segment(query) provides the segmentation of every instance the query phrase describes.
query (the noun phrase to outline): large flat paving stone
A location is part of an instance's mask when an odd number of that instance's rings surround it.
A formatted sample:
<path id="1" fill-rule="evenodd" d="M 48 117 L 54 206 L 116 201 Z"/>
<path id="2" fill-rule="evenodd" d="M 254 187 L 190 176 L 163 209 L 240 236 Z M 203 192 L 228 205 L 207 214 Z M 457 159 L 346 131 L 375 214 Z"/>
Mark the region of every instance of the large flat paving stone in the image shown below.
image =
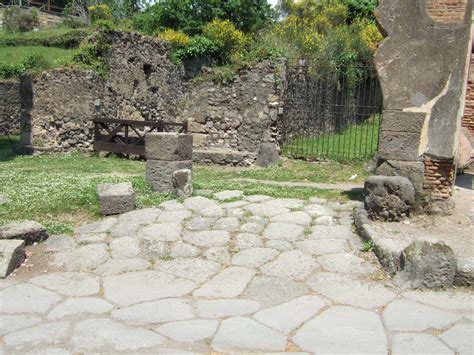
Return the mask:
<path id="1" fill-rule="evenodd" d="M 31 283 L 51 290 L 63 295 L 70 296 L 87 296 L 99 293 L 100 287 L 99 278 L 84 273 L 74 272 L 59 272 L 37 277 L 30 280 Z"/>
<path id="2" fill-rule="evenodd" d="M 137 236 L 138 238 L 143 239 L 162 241 L 166 242 L 178 240 L 181 236 L 182 228 L 180 223 L 170 222 L 165 223 L 158 223 L 144 226 L 138 231 Z"/>
<path id="3" fill-rule="evenodd" d="M 311 217 L 307 214 L 303 212 L 299 211 L 294 211 L 296 212 L 292 212 L 285 214 L 278 215 L 271 218 L 271 222 L 287 223 L 292 224 L 296 224 L 305 226 L 309 226 L 311 223 Z"/>
<path id="4" fill-rule="evenodd" d="M 232 259 L 232 264 L 234 265 L 247 267 L 252 268 L 257 268 L 271 260 L 276 257 L 279 253 L 276 249 L 262 248 L 250 248 L 242 251 L 234 255 Z"/>
<path id="5" fill-rule="evenodd" d="M 235 190 L 226 190 L 214 194 L 213 197 L 218 200 L 221 201 L 223 201 L 231 199 L 239 198 L 243 195 L 243 191 Z"/>
<path id="6" fill-rule="evenodd" d="M 146 208 L 132 211 L 122 214 L 118 218 L 118 222 L 121 223 L 134 224 L 145 225 L 150 224 L 156 221 L 161 212 L 161 210 L 157 208 Z"/>
<path id="7" fill-rule="evenodd" d="M 312 228 L 312 232 L 309 236 L 309 239 L 313 240 L 326 239 L 349 239 L 353 237 L 352 226 L 343 225 L 327 226 L 321 225 L 317 225 Z"/>
<path id="8" fill-rule="evenodd" d="M 278 223 L 270 223 L 266 228 L 263 233 L 263 237 L 267 239 L 274 240 L 283 240 L 294 241 L 298 240 L 303 239 L 304 235 L 304 227 L 300 225 L 284 223 Z"/>
<path id="9" fill-rule="evenodd" d="M 349 243 L 344 239 L 322 239 L 320 240 L 307 240 L 294 243 L 298 249 L 307 254 L 317 256 L 336 253 L 341 253 L 349 251 Z"/>
<path id="10" fill-rule="evenodd" d="M 192 258 L 197 257 L 202 254 L 202 251 L 198 248 L 190 244 L 184 242 L 180 240 L 173 244 L 170 249 L 170 256 L 176 258 Z"/>
<path id="11" fill-rule="evenodd" d="M 378 269 L 373 265 L 367 261 L 351 253 L 335 253 L 320 256 L 316 259 L 322 267 L 328 271 L 337 273 L 352 274 L 360 276 L 367 276 L 371 274 L 376 272 Z"/>
<path id="12" fill-rule="evenodd" d="M 282 253 L 273 261 L 268 263 L 261 267 L 262 273 L 266 275 L 281 277 L 289 280 L 304 281 L 318 266 L 315 260 L 310 256 L 299 251 L 288 251 Z"/>
<path id="13" fill-rule="evenodd" d="M 260 309 L 260 303 L 254 301 L 242 299 L 219 299 L 215 300 L 201 300 L 197 301 L 197 307 L 199 316 L 203 318 L 220 318 L 234 316 L 239 316 L 254 313 Z"/>
<path id="14" fill-rule="evenodd" d="M 229 233 L 225 231 L 213 230 L 214 231 L 209 231 L 189 232 L 185 233 L 183 239 L 188 242 L 197 246 L 202 247 L 210 248 L 211 247 L 226 246 L 230 239 Z"/>
<path id="15" fill-rule="evenodd" d="M 109 312 L 113 309 L 113 305 L 106 301 L 102 299 L 98 298 L 69 298 L 62 303 L 56 306 L 48 315 L 48 319 L 59 319 L 68 316 L 82 314 L 100 314 Z"/>
<path id="16" fill-rule="evenodd" d="M 317 354 L 355 353 L 364 354 L 387 354 L 387 344 L 386 337 L 381 320 L 376 313 L 349 307 L 340 306 L 331 308 L 305 324 L 300 328 L 292 338 L 294 343 L 299 346 L 302 350 Z"/>
<path id="17" fill-rule="evenodd" d="M 204 210 L 205 209 L 210 207 L 217 206 L 217 202 L 215 201 L 202 196 L 198 196 L 194 197 L 188 198 L 184 200 L 184 206 L 189 209 L 196 211 Z"/>
<path id="18" fill-rule="evenodd" d="M 77 244 L 73 237 L 72 237 L 68 235 L 53 235 L 48 238 L 44 243 L 45 249 L 49 252 L 56 252 L 74 248 L 78 245 Z"/>
<path id="19" fill-rule="evenodd" d="M 304 205 L 304 201 L 300 199 L 284 198 L 280 198 L 278 199 L 274 199 L 268 200 L 263 202 L 263 204 L 268 204 L 268 205 L 280 207 L 292 209 L 302 208 Z"/>
<path id="20" fill-rule="evenodd" d="M 25 328 L 27 328 L 42 322 L 42 318 L 38 316 L 30 315 L 12 315 L 2 314 L 0 324 L 0 336 L 4 336 L 6 334 Z"/>
<path id="21" fill-rule="evenodd" d="M 226 214 L 225 210 L 221 207 L 216 205 L 217 206 L 214 206 L 208 207 L 202 210 L 197 211 L 201 216 L 209 218 L 219 218 L 225 216 Z"/>
<path id="22" fill-rule="evenodd" d="M 231 260 L 230 254 L 227 247 L 212 247 L 207 250 L 204 255 L 208 260 L 210 260 L 214 261 L 223 265 L 229 265 Z"/>
<path id="23" fill-rule="evenodd" d="M 157 265 L 157 269 L 171 274 L 176 276 L 195 281 L 199 282 L 203 282 L 208 280 L 214 275 L 221 269 L 221 265 L 213 261 L 194 258 L 187 258 L 185 259 L 177 259 L 169 261 L 161 262 Z"/>
<path id="24" fill-rule="evenodd" d="M 244 206 L 244 210 L 248 211 L 254 215 L 264 217 L 272 217 L 277 215 L 289 213 L 290 211 L 288 208 L 280 207 L 274 205 L 254 204 L 251 204 Z"/>
<path id="25" fill-rule="evenodd" d="M 226 217 L 220 219 L 214 224 L 213 228 L 219 230 L 224 230 L 228 232 L 233 232 L 240 228 L 240 221 L 238 218 L 232 217 Z"/>
<path id="26" fill-rule="evenodd" d="M 230 267 L 222 271 L 209 281 L 203 285 L 192 294 L 196 297 L 217 297 L 230 298 L 239 296 L 244 290 L 247 285 L 255 275 L 255 270 L 249 269 L 242 267 L 234 266 L 236 267 Z"/>
<path id="27" fill-rule="evenodd" d="M 68 336 L 70 329 L 70 322 L 52 322 L 38 325 L 8 334 L 3 338 L 6 345 L 12 347 L 19 349 L 27 347 L 35 347 L 42 344 L 56 344 L 60 343 Z"/>
<path id="28" fill-rule="evenodd" d="M 111 228 L 109 233 L 112 238 L 116 238 L 127 237 L 135 235 L 140 228 L 142 226 L 138 223 L 134 223 L 130 222 L 119 221 Z"/>
<path id="29" fill-rule="evenodd" d="M 312 290 L 327 297 L 340 304 L 370 309 L 383 306 L 387 304 L 391 301 L 396 298 L 396 294 L 383 285 L 375 282 L 364 281 L 352 276 L 332 273 L 321 272 L 316 274 L 307 281 Z"/>
<path id="30" fill-rule="evenodd" d="M 442 329 L 461 318 L 461 315 L 435 308 L 411 301 L 405 300 L 396 300 L 388 305 L 383 312 L 383 316 L 387 327 L 393 331 L 397 330 L 402 331 L 423 331 L 429 329 Z"/>
<path id="31" fill-rule="evenodd" d="M 265 309 L 255 314 L 253 318 L 264 324 L 285 334 L 287 334 L 297 328 L 302 324 L 316 315 L 322 308 L 326 306 L 326 302 L 322 299 L 320 297 L 308 295 L 297 298 L 274 307 Z"/>
<path id="32" fill-rule="evenodd" d="M 44 313 L 61 299 L 61 296 L 56 293 L 31 284 L 19 284 L 10 287 L 0 292 L 0 309 L 2 313 Z"/>
<path id="33" fill-rule="evenodd" d="M 189 320 L 187 321 L 172 322 L 162 326 L 157 329 L 158 332 L 172 339 L 177 341 L 188 342 L 197 342 L 206 339 L 211 338 L 214 334 L 219 324 L 219 322 L 215 320 Z"/>
<path id="34" fill-rule="evenodd" d="M 96 274 L 105 276 L 119 274 L 128 272 L 139 271 L 145 270 L 149 268 L 150 264 L 149 262 L 141 258 L 131 258 L 129 259 L 111 259 L 94 270 Z"/>
<path id="35" fill-rule="evenodd" d="M 455 354 L 451 350 L 437 338 L 431 334 L 415 333 L 404 333 L 400 334 L 394 334 L 392 342 L 392 355 L 419 354 L 428 354 L 451 355 Z"/>
<path id="36" fill-rule="evenodd" d="M 175 211 L 165 211 L 160 214 L 157 221 L 163 223 L 168 222 L 175 223 L 179 223 L 188 218 L 192 216 L 192 212 L 188 210 L 179 210 Z"/>
<path id="37" fill-rule="evenodd" d="M 265 243 L 265 247 L 275 249 L 281 251 L 289 251 L 295 249 L 295 248 L 292 243 L 286 240 L 266 240 Z"/>
<path id="38" fill-rule="evenodd" d="M 281 351 L 285 350 L 287 342 L 287 337 L 274 330 L 267 327 L 253 320 L 246 318 L 237 317 L 223 320 L 211 344 L 214 349 L 225 352 L 230 351 L 240 351 L 244 350 L 255 351 Z"/>
<path id="39" fill-rule="evenodd" d="M 155 347 L 161 345 L 165 340 L 165 338 L 149 330 L 134 328 L 106 319 L 88 319 L 77 323 L 74 328 L 73 335 L 71 341 L 76 351 L 114 352 L 115 351 L 133 351 L 141 349 L 145 349 Z"/>
<path id="40" fill-rule="evenodd" d="M 157 271 L 140 271 L 117 275 L 107 276 L 103 278 L 104 298 L 121 306 L 125 306 L 142 302 L 171 297 L 178 297 L 190 293 L 196 286 L 194 282 L 187 280 L 181 279 L 169 274 Z"/>
<path id="41" fill-rule="evenodd" d="M 194 317 L 192 311 L 191 304 L 189 300 L 170 298 L 151 302 L 147 302 L 116 310 L 112 312 L 112 317 L 118 320 L 133 324 L 152 324 L 183 320 L 189 319 Z"/>
<path id="42" fill-rule="evenodd" d="M 463 311 L 467 313 L 474 313 L 474 294 L 467 292 L 463 292 L 460 290 L 452 291 L 448 290 L 440 291 L 434 291 L 429 290 L 425 291 L 408 291 L 402 294 L 402 296 L 408 299 L 443 309 L 457 311 Z"/>
<path id="43" fill-rule="evenodd" d="M 458 324 L 454 326 L 439 336 L 442 340 L 452 348 L 456 350 L 460 355 L 465 355 L 472 354 L 474 347 L 474 340 L 473 336 L 474 332 L 474 326 L 471 322 L 471 324 Z"/>
<path id="44" fill-rule="evenodd" d="M 244 196 L 244 200 L 249 202 L 252 203 L 258 203 L 270 200 L 271 198 L 270 196 L 262 195 L 251 195 L 247 196 Z"/>
<path id="45" fill-rule="evenodd" d="M 107 245 L 103 243 L 99 244 L 84 245 L 74 249 L 70 249 L 56 253 L 51 263 L 54 266 L 63 266 L 68 271 L 81 271 L 92 270 L 104 263 L 110 258 L 109 253 L 107 249 Z"/>
<path id="46" fill-rule="evenodd" d="M 258 235 L 250 233 L 238 233 L 234 238 L 234 247 L 239 250 L 242 250 L 250 248 L 263 247 L 263 245 L 262 238 Z"/>
<path id="47" fill-rule="evenodd" d="M 241 233 L 258 234 L 262 232 L 264 228 L 264 225 L 260 223 L 254 222 L 249 222 L 242 225 L 239 230 Z"/>
<path id="48" fill-rule="evenodd" d="M 117 221 L 117 218 L 113 217 L 111 218 L 107 218 L 100 221 L 94 223 L 88 224 L 75 228 L 75 233 L 78 234 L 83 234 L 102 233 L 106 233 L 110 231 L 110 230 L 114 225 Z"/>
<path id="49" fill-rule="evenodd" d="M 193 218 L 189 220 L 185 223 L 185 228 L 190 231 L 198 231 L 209 230 L 216 220 L 215 218 L 211 218 L 198 216 Z"/>
<path id="50" fill-rule="evenodd" d="M 184 205 L 176 200 L 171 200 L 163 202 L 158 206 L 158 207 L 166 211 L 177 211 L 185 209 Z"/>
<path id="51" fill-rule="evenodd" d="M 304 207 L 303 210 L 312 217 L 329 216 L 334 216 L 336 215 L 336 211 L 327 206 L 326 206 L 319 204 L 311 204 L 309 205 Z"/>

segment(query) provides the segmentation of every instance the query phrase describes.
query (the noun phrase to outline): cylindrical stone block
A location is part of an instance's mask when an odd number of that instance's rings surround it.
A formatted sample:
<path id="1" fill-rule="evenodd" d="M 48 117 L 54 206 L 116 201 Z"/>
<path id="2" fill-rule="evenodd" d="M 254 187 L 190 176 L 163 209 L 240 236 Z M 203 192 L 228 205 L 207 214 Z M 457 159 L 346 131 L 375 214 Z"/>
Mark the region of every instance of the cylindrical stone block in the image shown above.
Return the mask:
<path id="1" fill-rule="evenodd" d="M 190 134 L 166 133 L 148 133 L 145 138 L 145 156 L 147 160 L 174 161 L 183 161 L 192 160 L 193 142 L 193 136 Z"/>
<path id="2" fill-rule="evenodd" d="M 163 193 L 171 193 L 174 191 L 173 182 L 173 173 L 178 170 L 187 169 L 192 170 L 192 160 L 176 161 L 156 160 L 148 159 L 146 166 L 146 181 L 152 188 L 155 191 Z"/>

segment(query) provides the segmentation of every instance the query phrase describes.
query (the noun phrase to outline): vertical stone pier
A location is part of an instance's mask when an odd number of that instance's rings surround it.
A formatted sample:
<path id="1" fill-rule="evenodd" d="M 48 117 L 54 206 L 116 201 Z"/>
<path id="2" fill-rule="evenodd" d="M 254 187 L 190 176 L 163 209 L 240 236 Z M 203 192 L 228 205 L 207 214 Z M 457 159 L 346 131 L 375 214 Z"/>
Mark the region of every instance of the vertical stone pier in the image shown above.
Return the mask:
<path id="1" fill-rule="evenodd" d="M 192 170 L 193 138 L 191 134 L 165 133 L 150 133 L 145 136 L 145 156 L 147 160 L 146 165 L 146 181 L 155 191 L 163 193 L 174 193 L 173 180 L 173 172 L 185 169 Z"/>
<path id="2" fill-rule="evenodd" d="M 456 171 L 455 160 L 457 155 L 466 88 L 471 33 L 471 2 L 466 0 L 380 0 L 376 15 L 386 37 L 378 49 L 375 60 L 384 96 L 384 110 L 378 158 L 379 162 L 377 173 L 381 175 L 398 175 L 407 177 L 414 185 L 419 199 L 450 199 Z"/>

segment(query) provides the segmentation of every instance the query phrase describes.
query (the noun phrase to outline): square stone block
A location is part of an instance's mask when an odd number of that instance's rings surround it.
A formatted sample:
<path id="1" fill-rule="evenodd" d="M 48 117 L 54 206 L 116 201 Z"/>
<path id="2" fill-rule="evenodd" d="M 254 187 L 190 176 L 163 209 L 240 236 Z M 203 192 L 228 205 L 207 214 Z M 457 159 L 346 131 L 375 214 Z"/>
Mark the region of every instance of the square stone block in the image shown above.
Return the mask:
<path id="1" fill-rule="evenodd" d="M 146 181 L 152 188 L 155 191 L 163 193 L 174 193 L 173 178 L 173 173 L 176 171 L 186 169 L 192 170 L 192 160 L 177 161 L 155 160 L 147 160 L 146 169 Z"/>
<path id="2" fill-rule="evenodd" d="M 419 156 L 420 134 L 416 133 L 385 131 L 382 130 L 380 139 L 378 155 L 378 159 L 390 160 L 413 161 L 419 161 Z"/>
<path id="3" fill-rule="evenodd" d="M 148 133 L 145 138 L 145 156 L 147 160 L 152 159 L 152 160 L 169 161 L 179 161 L 192 160 L 193 142 L 193 136 L 190 134 L 166 133 Z"/>
<path id="4" fill-rule="evenodd" d="M 418 112 L 392 111 L 386 110 L 383 113 L 383 117 L 381 125 L 381 129 L 384 131 L 388 131 L 405 132 L 421 134 L 422 129 L 426 118 L 426 113 Z"/>
<path id="5" fill-rule="evenodd" d="M 100 210 L 103 215 L 110 215 L 119 214 L 131 211 L 135 209 L 135 193 L 131 183 L 120 183 L 118 184 L 102 184 L 97 186 L 97 190 L 99 199 Z"/>

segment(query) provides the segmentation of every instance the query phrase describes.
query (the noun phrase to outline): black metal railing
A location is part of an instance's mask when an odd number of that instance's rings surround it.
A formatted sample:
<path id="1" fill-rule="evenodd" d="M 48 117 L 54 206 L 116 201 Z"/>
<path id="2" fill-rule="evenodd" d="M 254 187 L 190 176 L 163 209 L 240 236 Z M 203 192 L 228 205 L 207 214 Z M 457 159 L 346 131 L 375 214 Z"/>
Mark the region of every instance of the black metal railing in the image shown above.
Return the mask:
<path id="1" fill-rule="evenodd" d="M 284 154 L 291 157 L 312 160 L 328 159 L 333 160 L 354 160 L 371 158 L 377 151 L 379 139 L 379 130 L 382 114 L 382 95 L 376 71 L 372 68 L 359 66 L 336 71 L 318 67 L 308 59 L 288 60 L 286 68 L 286 74 L 284 112 L 281 127 L 282 136 L 281 140 L 282 150 Z"/>

